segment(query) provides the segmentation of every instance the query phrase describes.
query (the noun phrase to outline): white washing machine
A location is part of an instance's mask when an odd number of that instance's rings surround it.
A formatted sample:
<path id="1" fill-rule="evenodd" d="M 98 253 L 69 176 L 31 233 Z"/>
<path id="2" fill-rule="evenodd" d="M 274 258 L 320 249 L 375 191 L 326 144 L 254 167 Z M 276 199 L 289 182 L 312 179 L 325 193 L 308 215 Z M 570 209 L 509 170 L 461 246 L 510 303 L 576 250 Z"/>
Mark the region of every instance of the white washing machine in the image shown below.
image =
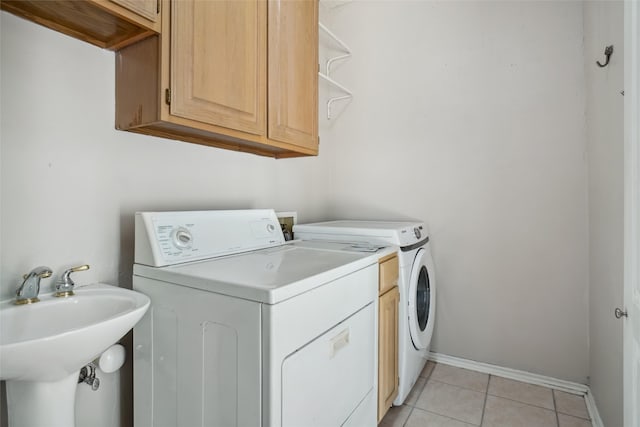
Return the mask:
<path id="1" fill-rule="evenodd" d="M 295 239 L 361 243 L 365 245 L 371 244 L 398 245 L 400 298 L 399 317 L 399 393 L 393 405 L 401 405 L 413 387 L 427 359 L 434 328 L 436 302 L 436 289 L 434 265 L 431 254 L 427 226 L 421 222 L 357 221 L 330 221 L 318 223 L 296 225 L 293 230 Z"/>
<path id="2" fill-rule="evenodd" d="M 270 210 L 243 211 L 149 212 L 136 214 L 133 288 L 151 297 L 151 308 L 134 329 L 134 418 L 136 427 L 230 426 L 301 427 L 376 426 L 377 395 L 376 335 L 378 277 L 377 256 L 372 254 L 320 249 L 293 242 L 285 243 L 276 215 Z"/>

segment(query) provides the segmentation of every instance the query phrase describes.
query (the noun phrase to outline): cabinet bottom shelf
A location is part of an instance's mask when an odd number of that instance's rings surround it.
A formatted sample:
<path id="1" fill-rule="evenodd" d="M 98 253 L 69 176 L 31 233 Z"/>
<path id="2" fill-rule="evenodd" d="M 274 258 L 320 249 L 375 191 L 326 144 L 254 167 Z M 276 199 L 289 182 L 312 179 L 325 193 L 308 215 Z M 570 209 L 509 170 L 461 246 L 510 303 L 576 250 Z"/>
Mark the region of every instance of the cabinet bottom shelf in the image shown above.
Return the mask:
<path id="1" fill-rule="evenodd" d="M 300 147 L 293 149 L 273 146 L 273 141 L 268 145 L 234 138 L 223 135 L 219 135 L 171 123 L 163 122 L 156 122 L 151 124 L 124 129 L 126 131 L 164 138 L 231 150 L 241 152 L 245 152 L 278 159 L 281 158 L 287 158 L 311 156 L 317 155 L 319 151 Z"/>

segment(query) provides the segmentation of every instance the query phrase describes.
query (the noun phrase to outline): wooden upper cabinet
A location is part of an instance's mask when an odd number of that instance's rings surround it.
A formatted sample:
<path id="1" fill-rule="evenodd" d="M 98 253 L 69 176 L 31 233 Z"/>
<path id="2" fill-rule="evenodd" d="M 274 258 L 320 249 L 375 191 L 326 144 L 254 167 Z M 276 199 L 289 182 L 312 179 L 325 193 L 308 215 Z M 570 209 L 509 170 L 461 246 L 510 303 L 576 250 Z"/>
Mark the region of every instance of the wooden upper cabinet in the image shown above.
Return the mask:
<path id="1" fill-rule="evenodd" d="M 0 8 L 14 14 L 70 36 L 90 43 L 100 47 L 115 50 L 139 41 L 160 31 L 160 5 L 159 0 L 0 0 Z"/>
<path id="2" fill-rule="evenodd" d="M 172 94 L 171 111 L 173 115 L 264 136 L 266 117 L 266 4 L 263 0 L 244 1 L 176 1 L 172 2 L 171 86 Z"/>
<path id="3" fill-rule="evenodd" d="M 159 10 L 159 0 L 110 0 L 110 1 L 123 7 L 143 17 L 152 22 L 158 22 L 159 20 L 158 16 Z"/>
<path id="4" fill-rule="evenodd" d="M 318 69 L 317 65 L 318 51 L 318 8 L 314 1 L 269 0 L 268 30 L 269 98 L 268 113 L 269 111 L 268 136 L 272 139 L 312 148 L 317 146 L 318 127 Z"/>
<path id="5" fill-rule="evenodd" d="M 314 155 L 318 153 L 317 69 L 318 65 L 318 0 L 163 0 L 161 34 L 116 52 L 116 128 L 278 158 Z"/>

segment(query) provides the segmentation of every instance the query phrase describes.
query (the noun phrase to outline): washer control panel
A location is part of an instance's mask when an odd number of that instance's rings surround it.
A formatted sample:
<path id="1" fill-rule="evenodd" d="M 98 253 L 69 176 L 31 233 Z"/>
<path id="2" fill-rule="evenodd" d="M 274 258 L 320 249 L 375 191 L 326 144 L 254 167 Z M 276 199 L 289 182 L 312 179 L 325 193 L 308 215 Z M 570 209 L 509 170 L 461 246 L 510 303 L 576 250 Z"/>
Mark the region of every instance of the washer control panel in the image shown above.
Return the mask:
<path id="1" fill-rule="evenodd" d="M 428 231 L 425 225 L 417 223 L 400 229 L 399 234 L 400 246 L 410 246 L 415 244 L 425 239 L 428 235 Z"/>
<path id="2" fill-rule="evenodd" d="M 183 212 L 141 212 L 136 214 L 136 240 L 135 263 L 156 266 L 163 266 L 232 254 L 284 244 L 284 238 L 276 215 L 273 210 L 242 210 L 240 211 L 205 211 Z"/>
<path id="3" fill-rule="evenodd" d="M 413 229 L 415 237 L 418 239 L 420 239 L 422 237 L 421 228 L 423 227 L 414 227 Z"/>

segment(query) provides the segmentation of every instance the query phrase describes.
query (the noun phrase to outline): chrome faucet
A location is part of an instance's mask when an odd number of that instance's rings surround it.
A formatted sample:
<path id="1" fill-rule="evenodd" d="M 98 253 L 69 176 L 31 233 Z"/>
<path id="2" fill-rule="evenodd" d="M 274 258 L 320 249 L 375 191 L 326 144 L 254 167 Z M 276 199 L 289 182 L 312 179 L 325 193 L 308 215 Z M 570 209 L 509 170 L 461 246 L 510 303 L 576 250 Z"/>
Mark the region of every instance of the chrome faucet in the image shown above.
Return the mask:
<path id="1" fill-rule="evenodd" d="M 52 270 L 48 267 L 42 266 L 33 269 L 27 274 L 23 276 L 23 282 L 16 292 L 16 297 L 15 304 L 19 305 L 35 303 L 39 301 L 38 296 L 40 289 L 40 279 L 52 276 Z"/>
<path id="2" fill-rule="evenodd" d="M 55 286 L 55 292 L 54 296 L 59 297 L 66 297 L 74 295 L 73 289 L 75 285 L 74 281 L 70 277 L 71 273 L 76 272 L 88 270 L 91 267 L 88 265 L 80 265 L 82 266 L 75 267 L 65 270 L 61 277 L 57 282 Z"/>

